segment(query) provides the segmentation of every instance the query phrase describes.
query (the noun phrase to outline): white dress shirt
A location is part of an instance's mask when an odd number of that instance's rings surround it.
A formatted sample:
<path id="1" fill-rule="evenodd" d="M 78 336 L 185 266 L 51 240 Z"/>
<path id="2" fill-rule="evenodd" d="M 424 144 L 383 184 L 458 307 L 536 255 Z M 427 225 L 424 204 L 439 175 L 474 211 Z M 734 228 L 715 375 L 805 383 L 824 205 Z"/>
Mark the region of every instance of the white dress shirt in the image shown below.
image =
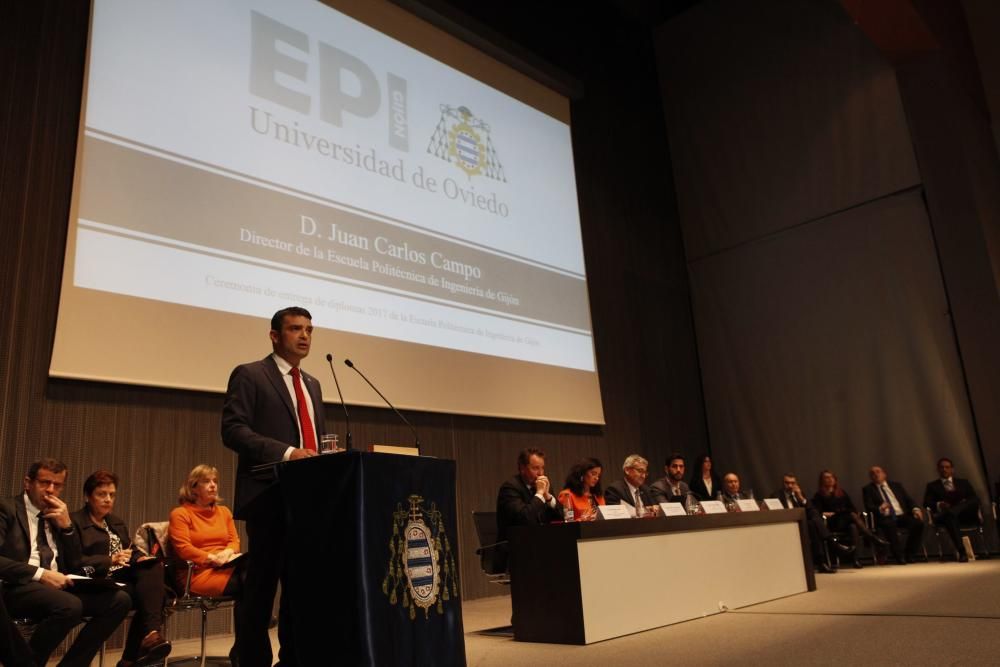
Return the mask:
<path id="1" fill-rule="evenodd" d="M 884 492 L 883 499 L 887 498 L 896 516 L 901 516 L 904 512 L 900 503 L 894 494 L 888 482 L 884 482 L 880 485 Z"/>
<path id="2" fill-rule="evenodd" d="M 30 546 L 28 564 L 33 565 L 37 568 L 31 580 L 40 581 L 42 574 L 41 559 L 38 547 L 38 520 L 41 510 L 33 505 L 27 493 L 23 493 L 28 523 Z M 44 521 L 46 537 L 53 554 L 53 558 L 49 569 L 58 571 L 58 544 L 49 521 Z"/>
<path id="3" fill-rule="evenodd" d="M 301 425 L 298 419 L 298 406 L 293 382 L 293 378 L 290 372 L 293 367 L 286 360 L 276 354 L 272 353 L 272 357 L 283 377 L 284 382 L 289 393 L 296 418 L 299 435 L 299 442 L 303 441 Z M 307 387 L 307 383 L 302 378 L 301 383 L 303 393 L 306 399 L 308 413 L 313 425 L 314 433 L 318 439 L 319 430 L 316 424 L 313 403 Z M 286 450 L 283 456 L 283 461 L 288 461 L 291 455 L 297 448 L 289 446 Z M 315 442 L 314 447 L 318 452 L 318 442 Z"/>

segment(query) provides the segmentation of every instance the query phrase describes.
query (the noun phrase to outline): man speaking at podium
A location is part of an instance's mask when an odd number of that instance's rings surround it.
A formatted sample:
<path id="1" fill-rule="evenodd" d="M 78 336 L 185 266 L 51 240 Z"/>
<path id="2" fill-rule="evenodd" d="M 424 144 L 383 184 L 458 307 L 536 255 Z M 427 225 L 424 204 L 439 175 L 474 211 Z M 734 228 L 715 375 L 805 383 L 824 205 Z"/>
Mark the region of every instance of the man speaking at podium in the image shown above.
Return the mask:
<path id="1" fill-rule="evenodd" d="M 267 630 L 279 578 L 283 582 L 279 618 L 279 663 L 285 665 L 302 664 L 294 654 L 289 590 L 285 582 L 285 527 L 283 503 L 274 479 L 255 478 L 252 473 L 253 466 L 316 456 L 318 439 L 323 433 L 325 420 L 320 383 L 299 369 L 300 362 L 309 354 L 313 329 L 310 312 L 300 307 L 289 307 L 274 313 L 269 332 L 273 353 L 262 360 L 241 365 L 235 368 L 230 377 L 222 415 L 222 436 L 224 445 L 239 454 L 234 507 L 234 517 L 245 520 L 249 539 L 249 558 L 244 589 L 237 649 L 241 667 L 270 666 L 273 658 Z"/>

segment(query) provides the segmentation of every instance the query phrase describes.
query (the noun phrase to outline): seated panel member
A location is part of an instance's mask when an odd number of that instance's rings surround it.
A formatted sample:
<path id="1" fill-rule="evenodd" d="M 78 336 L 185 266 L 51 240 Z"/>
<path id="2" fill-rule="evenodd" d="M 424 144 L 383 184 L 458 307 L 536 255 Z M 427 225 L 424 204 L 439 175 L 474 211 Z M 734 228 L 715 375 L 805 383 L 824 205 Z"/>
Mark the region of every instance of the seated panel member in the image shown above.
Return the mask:
<path id="1" fill-rule="evenodd" d="M 498 531 L 497 542 L 505 542 L 508 538 L 508 531 L 511 526 L 532 525 L 543 525 L 562 519 L 561 510 L 551 489 L 549 478 L 545 474 L 545 452 L 536 448 L 527 448 L 520 452 L 517 459 L 518 473 L 513 477 L 502 484 L 498 492 L 496 508 L 497 527 Z M 508 551 L 506 544 L 502 544 L 497 548 L 501 558 L 505 558 Z"/>
<path id="2" fill-rule="evenodd" d="M 119 667 L 129 667 L 159 662 L 170 653 L 171 645 L 162 634 L 165 585 L 163 563 L 156 558 L 142 555 L 137 551 L 133 551 L 128 527 L 121 518 L 111 513 L 114 508 L 119 481 L 117 475 L 105 470 L 98 470 L 89 476 L 82 487 L 86 505 L 71 515 L 74 526 L 80 537 L 83 565 L 94 568 L 94 577 L 109 577 L 122 584 L 132 600 L 135 616 L 131 621 Z"/>
<path id="3" fill-rule="evenodd" d="M 872 543 L 882 546 L 888 546 L 888 542 L 870 532 L 861 519 L 852 501 L 846 492 L 840 487 L 837 476 L 831 470 L 825 470 L 820 472 L 819 487 L 812 500 L 814 505 L 826 520 L 829 529 L 834 532 L 843 532 L 848 534 L 852 545 L 858 547 L 860 538 L 859 534 L 865 535 Z M 853 567 L 860 569 L 862 565 L 855 552 Z"/>
<path id="4" fill-rule="evenodd" d="M 979 522 L 980 501 L 969 480 L 953 477 L 954 468 L 951 460 L 945 457 L 939 460 L 937 464 L 939 479 L 928 483 L 925 491 L 924 505 L 930 508 L 934 522 L 945 528 L 958 554 L 959 562 L 967 562 L 968 558 L 962 546 L 960 528 L 962 524 L 971 525 Z"/>
<path id="5" fill-rule="evenodd" d="M 801 508 L 805 510 L 806 523 L 810 541 L 810 547 L 815 569 L 823 573 L 835 573 L 834 569 L 828 564 L 824 550 L 824 544 L 828 545 L 832 552 L 847 554 L 854 552 L 854 547 L 842 544 L 830 533 L 823 518 L 804 495 L 794 474 L 786 473 L 782 480 L 782 487 L 774 492 L 771 497 L 777 498 L 786 509 Z"/>
<path id="6" fill-rule="evenodd" d="M 66 464 L 49 457 L 32 463 L 23 481 L 24 494 L 0 501 L 0 579 L 4 581 L 3 594 L 8 612 L 15 617 L 28 617 L 38 622 L 29 644 L 37 665 L 45 665 L 50 655 L 85 615 L 91 617 L 62 658 L 60 665 L 88 667 L 103 643 L 127 615 L 131 605 L 127 592 L 112 589 L 90 592 L 74 591 L 68 574 L 82 571 L 80 544 L 67 507 L 60 497 L 68 476 Z"/>
<path id="7" fill-rule="evenodd" d="M 880 535 L 889 542 L 891 553 L 897 564 L 914 563 L 916 553 L 922 543 L 923 533 L 923 514 L 900 483 L 888 480 L 884 468 L 878 465 L 870 467 L 869 476 L 872 482 L 863 488 L 863 503 L 865 508 L 875 519 L 876 528 Z M 901 546 L 899 532 L 900 527 L 908 531 L 905 549 Z"/>
<path id="8" fill-rule="evenodd" d="M 652 497 L 649 488 L 645 483 L 648 472 L 648 461 L 636 453 L 626 458 L 623 464 L 623 471 L 624 479 L 610 484 L 605 491 L 604 497 L 607 505 L 614 505 L 623 503 L 630 507 L 632 515 L 656 514 L 659 509 Z M 637 507 L 643 509 L 641 513 L 637 512 Z"/>
<path id="9" fill-rule="evenodd" d="M 575 464 L 566 478 L 564 489 L 559 493 L 557 501 L 564 508 L 572 508 L 575 521 L 588 521 L 597 519 L 597 506 L 606 504 L 600 482 L 602 471 L 602 464 L 597 458 L 587 458 Z"/>
<path id="10" fill-rule="evenodd" d="M 231 596 L 236 598 L 234 609 L 235 621 L 235 640 L 229 655 L 233 665 L 240 663 L 237 653 L 241 631 L 244 626 L 242 597 L 247 560 L 243 558 L 235 565 L 229 565 L 229 561 L 240 555 L 240 539 L 230 510 L 222 505 L 218 490 L 218 472 L 216 468 L 203 464 L 193 468 L 179 492 L 179 506 L 172 510 L 169 517 L 169 537 L 175 556 L 180 559 L 192 562 L 194 569 L 189 590 L 193 594 L 207 596 Z M 177 584 L 182 591 L 187 574 L 185 568 L 178 568 Z"/>
<path id="11" fill-rule="evenodd" d="M 738 475 L 732 471 L 724 475 L 722 481 L 722 486 L 717 495 L 719 500 L 725 503 L 728 511 L 740 511 L 737 501 L 743 499 L 748 499 L 749 495 L 743 492 L 741 488 L 741 481 Z"/>
<path id="12" fill-rule="evenodd" d="M 714 499 L 721 487 L 721 481 L 714 470 L 712 458 L 708 454 L 703 454 L 695 459 L 689 486 L 691 491 L 699 501 Z"/>
<path id="13" fill-rule="evenodd" d="M 689 486 L 683 480 L 686 468 L 685 459 L 681 453 L 672 453 L 666 459 L 664 468 L 665 476 L 653 483 L 650 487 L 650 492 L 655 502 L 684 502 L 691 492 Z"/>

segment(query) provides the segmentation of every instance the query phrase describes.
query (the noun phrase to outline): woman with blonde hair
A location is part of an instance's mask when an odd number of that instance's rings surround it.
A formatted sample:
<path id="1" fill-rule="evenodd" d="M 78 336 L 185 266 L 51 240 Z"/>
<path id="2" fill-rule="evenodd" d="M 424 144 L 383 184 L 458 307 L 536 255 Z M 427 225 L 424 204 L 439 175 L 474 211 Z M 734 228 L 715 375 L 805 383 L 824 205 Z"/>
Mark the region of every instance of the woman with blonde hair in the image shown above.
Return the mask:
<path id="1" fill-rule="evenodd" d="M 239 634 L 241 623 L 241 605 L 239 599 L 243 586 L 245 560 L 240 557 L 240 539 L 230 510 L 220 504 L 218 472 L 214 466 L 202 464 L 192 469 L 179 491 L 179 506 L 171 511 L 169 519 L 169 537 L 174 554 L 178 559 L 191 562 L 193 567 L 190 589 L 191 594 L 209 596 L 236 596 L 235 614 L 236 618 L 235 629 Z M 178 584 L 182 591 L 187 575 L 186 568 L 178 568 Z M 234 644 L 230 657 L 234 665 L 238 663 Z"/>

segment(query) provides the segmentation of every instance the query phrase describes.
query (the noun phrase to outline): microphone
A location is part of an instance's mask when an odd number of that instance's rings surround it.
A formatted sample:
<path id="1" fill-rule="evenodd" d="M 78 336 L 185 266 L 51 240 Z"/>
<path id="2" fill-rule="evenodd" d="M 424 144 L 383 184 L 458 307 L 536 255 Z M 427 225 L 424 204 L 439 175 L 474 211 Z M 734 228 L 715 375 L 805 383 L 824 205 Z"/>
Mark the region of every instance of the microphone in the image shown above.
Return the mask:
<path id="1" fill-rule="evenodd" d="M 333 354 L 327 353 L 326 358 L 330 367 L 338 393 L 342 407 L 345 413 L 346 431 L 346 436 L 345 451 L 349 451 L 352 450 L 352 435 L 350 427 L 349 414 L 346 404 L 344 400 L 334 368 L 333 363 Z"/>
<path id="2" fill-rule="evenodd" d="M 375 386 L 350 360 L 345 358 L 344 363 L 360 375 L 364 380 L 382 399 L 395 413 L 410 429 L 413 433 L 415 440 L 415 446 L 419 452 L 420 444 L 419 437 L 415 428 Z"/>

